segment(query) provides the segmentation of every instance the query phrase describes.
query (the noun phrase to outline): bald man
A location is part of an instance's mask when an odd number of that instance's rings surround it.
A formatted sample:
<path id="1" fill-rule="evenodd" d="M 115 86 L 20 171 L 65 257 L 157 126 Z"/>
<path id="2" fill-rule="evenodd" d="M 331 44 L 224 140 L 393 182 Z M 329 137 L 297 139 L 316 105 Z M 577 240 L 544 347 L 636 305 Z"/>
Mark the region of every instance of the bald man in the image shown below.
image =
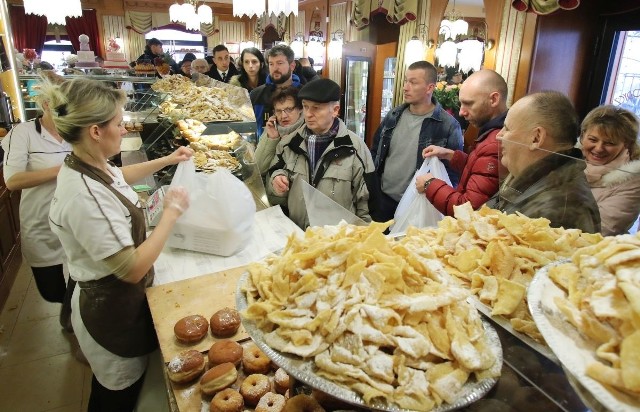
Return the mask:
<path id="1" fill-rule="evenodd" d="M 426 158 L 432 156 L 448 160 L 450 168 L 462 174 L 456 190 L 429 173 L 417 177 L 415 183 L 418 193 L 424 193 L 430 202 L 444 215 L 453 216 L 453 207 L 470 201 L 473 208 L 477 209 L 490 199 L 498 190 L 500 177 L 499 146 L 496 137 L 503 127 L 507 112 L 507 84 L 499 74 L 491 70 L 481 70 L 469 76 L 461 86 L 459 96 L 461 106 L 459 114 L 480 130 L 469 155 L 460 150 L 453 150 L 433 145 L 426 147 L 421 155 Z M 506 171 L 502 169 L 505 176 Z"/>
<path id="2" fill-rule="evenodd" d="M 486 205 L 510 214 L 518 212 L 530 218 L 547 218 L 550 222 L 550 226 L 579 229 L 585 232 L 596 233 L 600 231 L 600 217 L 598 207 L 587 182 L 584 170 L 586 166 L 581 151 L 575 147 L 580 130 L 578 116 L 570 100 L 561 93 L 553 91 L 535 93 L 524 97 L 514 104 L 506 117 L 505 126 L 499 133 L 497 137 L 502 147 L 501 164 L 507 168 L 509 173 L 497 194 Z"/>

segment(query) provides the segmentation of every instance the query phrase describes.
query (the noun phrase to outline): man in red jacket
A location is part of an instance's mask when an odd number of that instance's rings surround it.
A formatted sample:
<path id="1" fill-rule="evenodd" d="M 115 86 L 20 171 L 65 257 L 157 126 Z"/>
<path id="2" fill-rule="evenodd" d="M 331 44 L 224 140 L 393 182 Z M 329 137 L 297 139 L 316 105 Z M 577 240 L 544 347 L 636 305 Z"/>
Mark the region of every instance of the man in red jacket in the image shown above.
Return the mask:
<path id="1" fill-rule="evenodd" d="M 459 114 L 479 129 L 479 136 L 476 140 L 473 148 L 468 155 L 462 151 L 449 149 L 432 145 L 425 148 L 422 153 L 425 158 L 432 156 L 448 160 L 451 168 L 461 172 L 460 182 L 455 190 L 429 173 L 416 177 L 416 187 L 419 193 L 424 193 L 430 202 L 443 214 L 453 216 L 453 207 L 470 201 L 475 210 L 489 200 L 498 190 L 501 165 L 499 159 L 499 144 L 495 137 L 503 127 L 506 114 L 507 84 L 499 74 L 491 70 L 482 70 L 471 74 L 461 86 L 459 96 L 461 106 Z"/>

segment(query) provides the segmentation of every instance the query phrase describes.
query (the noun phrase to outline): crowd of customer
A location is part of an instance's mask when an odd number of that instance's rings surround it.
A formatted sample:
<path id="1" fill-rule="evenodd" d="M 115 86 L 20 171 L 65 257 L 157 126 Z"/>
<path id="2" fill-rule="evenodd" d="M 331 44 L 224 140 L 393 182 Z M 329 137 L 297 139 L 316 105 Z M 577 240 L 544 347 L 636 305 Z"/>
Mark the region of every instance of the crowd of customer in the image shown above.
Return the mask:
<path id="1" fill-rule="evenodd" d="M 170 62 L 172 72 L 191 78 L 203 75 L 247 89 L 255 112 L 258 141 L 255 156 L 271 205 L 281 205 L 286 214 L 303 229 L 311 224 L 303 193 L 306 183 L 364 222 L 392 220 L 402 195 L 411 185 L 443 214 L 453 216 L 455 206 L 469 202 L 475 210 L 485 205 L 503 212 L 548 219 L 553 227 L 573 228 L 610 235 L 627 233 L 640 214 L 640 153 L 638 116 L 614 105 L 596 107 L 581 121 L 569 97 L 554 91 L 532 93 L 507 106 L 508 89 L 505 80 L 493 70 L 481 70 L 468 76 L 459 87 L 460 115 L 478 130 L 478 136 L 465 152 L 460 125 L 433 96 L 438 70 L 425 60 L 412 63 L 405 71 L 402 103 L 388 112 L 375 132 L 371 149 L 340 119 L 342 89 L 335 81 L 318 76 L 308 58 L 295 59 L 292 48 L 278 44 L 264 55 L 256 47 L 242 50 L 236 68 L 225 45 L 214 47 L 211 62 L 188 52 L 179 64 Z M 163 158 L 119 168 L 108 160 L 120 152 L 126 94 L 108 85 L 89 79 L 67 80 L 48 75 L 42 77 L 37 100 L 42 116 L 16 126 L 3 141 L 5 182 L 10 190 L 22 190 L 20 211 L 23 252 L 43 299 L 63 303 L 59 321 L 66 330 L 74 332 L 93 373 L 89 410 L 132 410 L 139 393 L 149 354 L 158 346 L 144 291 L 153 279 L 153 265 L 179 216 L 190 206 L 187 191 L 174 187 L 167 192 L 160 221 L 147 239 L 145 221 L 138 196 L 130 184 L 165 167 L 189 159 L 193 152 L 183 146 Z M 425 158 L 436 156 L 444 162 L 451 186 L 429 173 L 413 178 Z M 152 59 L 164 56 L 160 40 L 150 39 L 141 58 Z"/>

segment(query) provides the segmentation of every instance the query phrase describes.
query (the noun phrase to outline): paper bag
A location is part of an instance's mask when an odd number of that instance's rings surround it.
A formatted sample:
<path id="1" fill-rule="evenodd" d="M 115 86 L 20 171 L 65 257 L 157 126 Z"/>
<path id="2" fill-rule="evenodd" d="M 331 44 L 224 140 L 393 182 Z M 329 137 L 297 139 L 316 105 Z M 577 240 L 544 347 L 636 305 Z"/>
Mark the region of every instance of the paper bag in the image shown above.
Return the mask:
<path id="1" fill-rule="evenodd" d="M 178 220 L 167 243 L 170 246 L 178 248 L 225 256 L 229 256 L 238 252 L 248 244 L 253 234 L 253 227 L 256 208 L 252 195 L 244 183 L 234 176 L 227 169 L 221 169 L 211 174 L 203 173 L 196 173 L 192 158 L 179 164 L 170 186 L 183 186 L 188 190 L 190 198 L 190 206 Z"/>

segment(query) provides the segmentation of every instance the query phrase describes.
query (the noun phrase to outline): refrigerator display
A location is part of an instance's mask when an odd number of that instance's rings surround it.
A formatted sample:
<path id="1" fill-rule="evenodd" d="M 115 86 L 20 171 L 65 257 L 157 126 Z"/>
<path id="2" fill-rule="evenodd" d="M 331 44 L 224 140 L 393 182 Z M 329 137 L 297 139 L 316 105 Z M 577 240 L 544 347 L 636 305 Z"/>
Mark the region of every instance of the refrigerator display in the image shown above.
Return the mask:
<path id="1" fill-rule="evenodd" d="M 396 66 L 397 58 L 392 57 L 390 58 L 386 58 L 384 63 L 383 82 L 382 94 L 381 113 L 381 119 L 383 119 L 386 115 L 393 107 L 394 86 L 395 80 L 396 70 Z"/>
<path id="2" fill-rule="evenodd" d="M 366 118 L 367 100 L 369 77 L 371 62 L 368 58 L 345 56 L 345 92 L 344 113 L 344 121 L 348 129 L 354 132 L 363 139 L 365 139 L 366 133 Z"/>

